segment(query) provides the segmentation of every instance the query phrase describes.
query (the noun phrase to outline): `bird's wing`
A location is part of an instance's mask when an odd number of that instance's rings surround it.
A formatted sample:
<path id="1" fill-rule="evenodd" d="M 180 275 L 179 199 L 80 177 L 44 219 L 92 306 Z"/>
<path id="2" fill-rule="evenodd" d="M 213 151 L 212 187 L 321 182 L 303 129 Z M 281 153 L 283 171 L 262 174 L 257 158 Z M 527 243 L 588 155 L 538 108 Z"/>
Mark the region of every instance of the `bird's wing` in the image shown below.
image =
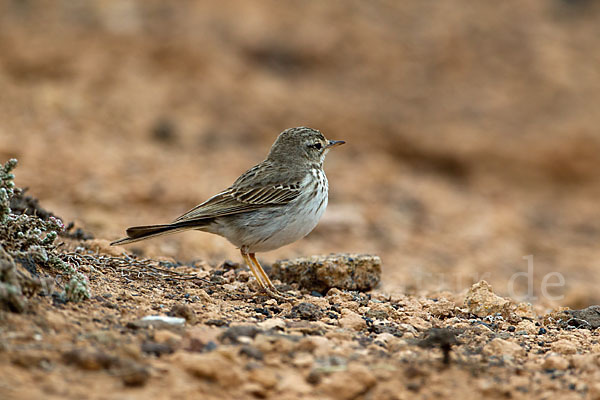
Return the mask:
<path id="1" fill-rule="evenodd" d="M 300 173 L 293 173 L 263 162 L 244 173 L 231 187 L 216 195 L 177 218 L 173 223 L 193 220 L 217 217 L 247 212 L 267 206 L 284 205 L 295 199 L 300 193 L 301 184 L 306 174 Z"/>

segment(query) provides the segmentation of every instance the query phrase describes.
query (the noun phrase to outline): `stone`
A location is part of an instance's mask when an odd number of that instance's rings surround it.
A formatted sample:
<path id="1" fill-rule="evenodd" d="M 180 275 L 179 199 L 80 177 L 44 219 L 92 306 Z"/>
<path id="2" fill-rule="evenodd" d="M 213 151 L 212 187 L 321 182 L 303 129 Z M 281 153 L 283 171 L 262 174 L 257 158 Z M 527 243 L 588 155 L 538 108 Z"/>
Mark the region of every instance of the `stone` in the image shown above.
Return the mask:
<path id="1" fill-rule="evenodd" d="M 566 325 L 573 326 L 580 328 L 596 329 L 596 328 L 600 327 L 600 305 L 594 305 L 584 309 L 578 310 L 566 310 L 565 313 L 572 318 L 566 321 Z"/>
<path id="2" fill-rule="evenodd" d="M 570 364 L 576 369 L 580 371 L 591 372 L 596 371 L 599 365 L 600 358 L 600 354 L 591 354 L 575 354 L 570 357 Z"/>
<path id="3" fill-rule="evenodd" d="M 119 375 L 121 379 L 125 386 L 135 387 L 139 387 L 144 386 L 150 377 L 150 373 L 149 368 L 143 365 L 136 363 L 131 362 L 126 365 L 120 370 Z"/>
<path id="4" fill-rule="evenodd" d="M 327 330 L 322 322 L 318 321 L 314 322 L 310 322 L 305 320 L 288 320 L 286 323 L 286 329 L 292 334 L 318 335 L 322 335 Z"/>
<path id="5" fill-rule="evenodd" d="M 206 353 L 197 353 L 179 352 L 174 355 L 174 362 L 179 365 L 191 375 L 197 378 L 220 384 L 222 386 L 240 385 L 243 381 L 243 372 L 235 359 L 231 359 L 216 351 Z"/>
<path id="6" fill-rule="evenodd" d="M 249 382 L 245 383 L 244 383 L 242 387 L 242 391 L 251 395 L 256 398 L 265 398 L 267 394 L 265 388 L 257 383 Z"/>
<path id="7" fill-rule="evenodd" d="M 313 356 L 311 354 L 307 353 L 296 353 L 292 362 L 295 367 L 300 368 L 307 368 L 312 367 L 315 361 Z"/>
<path id="8" fill-rule="evenodd" d="M 286 326 L 286 324 L 284 320 L 280 318 L 271 318 L 263 321 L 257 324 L 261 329 L 265 331 L 274 330 L 284 330 Z"/>
<path id="9" fill-rule="evenodd" d="M 338 320 L 340 327 L 347 329 L 359 331 L 366 328 L 366 321 L 358 314 L 350 310 L 346 309 L 342 309 L 342 317 Z"/>
<path id="10" fill-rule="evenodd" d="M 256 368 L 249 371 L 248 379 L 253 382 L 259 384 L 266 389 L 272 389 L 277 385 L 278 379 L 277 375 L 272 370 L 263 368 Z"/>
<path id="11" fill-rule="evenodd" d="M 331 346 L 330 340 L 324 336 L 308 336 L 301 339 L 296 345 L 294 349 L 296 351 L 307 352 L 313 354 L 317 357 L 325 355 L 329 350 Z"/>
<path id="12" fill-rule="evenodd" d="M 517 304 L 515 309 L 514 310 L 515 315 L 521 318 L 526 318 L 532 320 L 533 320 L 537 317 L 533 309 L 533 307 L 531 303 L 526 303 L 522 302 Z"/>
<path id="13" fill-rule="evenodd" d="M 424 310 L 430 313 L 435 317 L 439 318 L 444 317 L 444 318 L 452 316 L 456 307 L 455 303 L 446 299 L 440 299 L 434 302 L 432 301 L 424 304 Z"/>
<path id="14" fill-rule="evenodd" d="M 63 361 L 68 364 L 73 364 L 84 370 L 94 371 L 108 368 L 119 363 L 118 359 L 100 351 L 93 351 L 89 349 L 73 349 L 63 354 Z"/>
<path id="15" fill-rule="evenodd" d="M 379 344 L 380 344 L 385 347 L 392 341 L 397 339 L 393 334 L 386 332 L 377 335 L 374 340 L 374 343 Z"/>
<path id="16" fill-rule="evenodd" d="M 587 394 L 587 398 L 591 400 L 600 400 L 600 382 L 593 382 L 589 384 L 589 389 Z"/>
<path id="17" fill-rule="evenodd" d="M 240 354 L 245 356 L 249 358 L 252 358 L 261 361 L 264 359 L 264 355 L 262 351 L 256 347 L 248 345 L 245 345 L 240 348 Z"/>
<path id="18" fill-rule="evenodd" d="M 141 344 L 141 348 L 142 352 L 147 354 L 151 354 L 159 357 L 164 354 L 170 354 L 174 352 L 174 348 L 171 344 L 163 343 L 159 343 L 151 341 L 147 341 Z"/>
<path id="19" fill-rule="evenodd" d="M 219 337 L 222 333 L 222 330 L 214 327 L 198 325 L 188 330 L 187 331 L 180 347 L 192 352 L 199 352 L 207 350 L 207 346 L 211 347 L 215 347 Z"/>
<path id="20" fill-rule="evenodd" d="M 158 343 L 167 344 L 173 347 L 180 343 L 182 337 L 179 335 L 169 330 L 161 329 L 154 332 L 154 341 Z"/>
<path id="21" fill-rule="evenodd" d="M 346 400 L 353 399 L 366 392 L 376 384 L 376 378 L 366 366 L 362 365 L 356 365 L 352 364 L 344 371 L 333 373 L 322 379 L 319 388 L 328 396 L 333 399 Z"/>
<path id="22" fill-rule="evenodd" d="M 542 368 L 549 370 L 566 370 L 569 366 L 569 361 L 563 357 L 559 355 L 555 354 L 551 354 L 547 357 L 546 357 L 542 364 Z"/>
<path id="23" fill-rule="evenodd" d="M 515 328 L 516 332 L 526 332 L 526 333 L 531 335 L 536 334 L 539 332 L 539 328 L 534 322 L 527 320 L 523 320 L 517 324 Z"/>
<path id="24" fill-rule="evenodd" d="M 316 305 L 311 303 L 303 302 L 297 305 L 293 306 L 290 313 L 288 317 L 291 318 L 297 318 L 305 320 L 313 321 L 317 321 L 322 317 L 323 313 L 321 309 Z"/>
<path id="25" fill-rule="evenodd" d="M 171 308 L 170 315 L 183 318 L 191 325 L 196 324 L 197 320 L 196 314 L 192 307 L 186 304 L 176 304 Z"/>
<path id="26" fill-rule="evenodd" d="M 520 356 L 525 354 L 525 350 L 521 346 L 516 343 L 506 340 L 500 338 L 496 338 L 487 343 L 483 348 L 483 353 L 489 356 L 496 356 L 501 357 L 508 356 L 513 357 Z"/>
<path id="27" fill-rule="evenodd" d="M 49 361 L 46 355 L 38 351 L 20 351 L 13 354 L 10 358 L 12 363 L 19 366 L 23 368 L 37 368 L 41 367 L 44 363 L 48 363 Z M 63 360 L 67 361 L 68 357 Z M 82 368 L 86 369 L 85 367 Z"/>
<path id="28" fill-rule="evenodd" d="M 292 395 L 293 393 L 297 393 L 301 395 L 306 395 L 312 391 L 312 387 L 307 383 L 305 379 L 301 374 L 294 370 L 289 370 L 279 378 L 275 391 L 286 394 L 286 398 L 293 398 Z"/>
<path id="29" fill-rule="evenodd" d="M 229 327 L 220 337 L 221 341 L 225 343 L 238 343 L 246 341 L 242 338 L 254 338 L 258 334 L 263 332 L 259 328 L 253 325 L 238 325 L 240 326 Z"/>
<path id="30" fill-rule="evenodd" d="M 332 254 L 325 256 L 316 256 L 299 258 L 292 260 L 279 260 L 272 265 L 271 277 L 290 284 L 297 283 L 301 288 L 311 291 L 315 291 L 325 295 L 330 288 L 338 288 L 343 290 L 366 291 L 373 289 L 379 284 L 381 276 L 381 259 L 376 255 L 353 254 Z"/>
<path id="31" fill-rule="evenodd" d="M 186 321 L 185 318 L 175 317 L 156 315 L 148 315 L 138 320 L 127 323 L 127 327 L 133 329 L 151 328 L 158 329 L 180 328 L 184 326 Z"/>
<path id="32" fill-rule="evenodd" d="M 483 317 L 499 313 L 503 316 L 507 317 L 509 314 L 511 303 L 510 301 L 497 295 L 493 292 L 492 287 L 485 281 L 483 280 L 471 286 L 465 298 L 464 304 L 469 312 L 479 317 Z"/>
<path id="33" fill-rule="evenodd" d="M 561 354 L 565 355 L 569 355 L 576 354 L 577 352 L 577 348 L 575 344 L 568 340 L 564 339 L 561 339 L 551 344 L 551 347 L 552 351 Z"/>

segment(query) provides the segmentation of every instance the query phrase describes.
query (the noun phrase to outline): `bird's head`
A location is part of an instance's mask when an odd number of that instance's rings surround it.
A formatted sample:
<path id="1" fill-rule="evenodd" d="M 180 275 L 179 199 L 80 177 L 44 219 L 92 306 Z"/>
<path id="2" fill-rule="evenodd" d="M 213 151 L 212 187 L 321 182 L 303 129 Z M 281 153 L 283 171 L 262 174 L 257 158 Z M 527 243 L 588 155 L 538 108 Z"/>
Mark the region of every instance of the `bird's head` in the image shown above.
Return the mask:
<path id="1" fill-rule="evenodd" d="M 322 165 L 326 155 L 331 148 L 344 144 L 346 142 L 339 140 L 327 140 L 320 131 L 306 127 L 288 128 L 280 134 L 271 148 L 268 158 L 274 161 L 292 163 L 305 163 Z"/>

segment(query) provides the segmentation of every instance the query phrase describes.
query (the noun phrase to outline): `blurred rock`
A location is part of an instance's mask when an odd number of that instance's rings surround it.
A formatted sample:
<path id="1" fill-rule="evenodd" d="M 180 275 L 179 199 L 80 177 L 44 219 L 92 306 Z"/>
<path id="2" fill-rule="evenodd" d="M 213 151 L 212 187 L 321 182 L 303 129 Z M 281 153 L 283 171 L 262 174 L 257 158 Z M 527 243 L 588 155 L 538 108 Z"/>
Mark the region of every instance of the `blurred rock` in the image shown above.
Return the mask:
<path id="1" fill-rule="evenodd" d="M 536 315 L 531 304 L 529 303 L 518 303 L 515 309 L 514 308 L 514 312 L 517 317 L 531 319 L 535 319 Z"/>
<path id="2" fill-rule="evenodd" d="M 516 332 L 524 332 L 532 335 L 538 333 L 539 329 L 539 328 L 533 321 L 527 320 L 523 320 L 516 325 Z"/>
<path id="3" fill-rule="evenodd" d="M 162 356 L 164 354 L 170 354 L 174 352 L 175 348 L 174 349 L 175 344 L 171 342 L 166 342 L 162 343 L 151 341 L 147 341 L 141 344 L 141 348 L 142 352 L 147 354 L 154 355 L 158 357 Z"/>
<path id="4" fill-rule="evenodd" d="M 483 353 L 489 356 L 498 356 L 500 357 L 509 356 L 513 358 L 517 356 L 525 355 L 525 350 L 517 343 L 499 338 L 495 338 L 485 345 L 483 349 Z"/>
<path id="5" fill-rule="evenodd" d="M 493 315 L 498 313 L 506 317 L 509 315 L 511 303 L 509 300 L 496 295 L 493 291 L 491 286 L 487 282 L 483 280 L 471 286 L 466 296 L 464 304 L 469 312 L 480 317 L 484 317 L 489 315 Z"/>
<path id="6" fill-rule="evenodd" d="M 156 329 L 180 328 L 184 326 L 186 321 L 184 318 L 164 316 L 158 315 L 150 315 L 142 318 L 138 320 L 127 323 L 127 327 L 134 329 L 138 329 L 152 327 Z"/>
<path id="7" fill-rule="evenodd" d="M 74 349 L 67 352 L 63 353 L 63 361 L 68 364 L 73 364 L 82 369 L 92 371 L 103 369 L 107 369 L 119 363 L 118 359 L 103 352 L 90 349 Z"/>
<path id="8" fill-rule="evenodd" d="M 178 139 L 178 131 L 177 127 L 174 122 L 170 119 L 166 118 L 161 119 L 157 120 L 151 130 L 151 138 L 156 141 L 166 144 L 171 144 L 175 143 Z"/>
<path id="9" fill-rule="evenodd" d="M 284 320 L 280 318 L 271 318 L 263 321 L 257 324 L 260 328 L 266 331 L 273 330 L 282 330 L 284 329 L 286 325 Z"/>
<path id="10" fill-rule="evenodd" d="M 198 378 L 218 383 L 222 386 L 240 385 L 243 381 L 243 374 L 239 365 L 239 360 L 229 358 L 217 352 L 203 353 L 201 354 L 184 352 L 174 355 L 177 364 L 181 366 L 190 374 Z"/>
<path id="11" fill-rule="evenodd" d="M 321 381 L 320 388 L 333 399 L 347 400 L 357 398 L 361 393 L 365 393 L 378 382 L 372 372 L 366 366 L 360 365 L 351 365 L 347 368 L 349 370 L 330 375 Z"/>
<path id="12" fill-rule="evenodd" d="M 294 306 L 291 311 L 288 317 L 291 318 L 297 318 L 311 321 L 315 321 L 321 318 L 323 314 L 322 310 L 317 306 L 313 304 L 305 302 L 303 302 Z"/>
<path id="13" fill-rule="evenodd" d="M 163 344 L 167 344 L 172 347 L 175 347 L 181 342 L 182 338 L 181 336 L 169 330 L 163 329 L 159 329 L 154 332 L 154 340 L 158 343 Z"/>
<path id="14" fill-rule="evenodd" d="M 290 284 L 295 283 L 299 284 L 301 288 L 311 291 L 316 291 L 323 294 L 333 287 L 345 290 L 367 291 L 373 289 L 379 284 L 381 276 L 381 261 L 378 256 L 357 254 L 331 254 L 333 255 L 305 257 L 292 260 L 280 260 L 272 265 L 271 277 Z"/>
<path id="15" fill-rule="evenodd" d="M 577 348 L 576 344 L 568 340 L 564 339 L 561 339 L 551 344 L 551 349 L 555 352 L 564 355 L 569 355 L 576 354 L 577 352 Z"/>
<path id="16" fill-rule="evenodd" d="M 566 310 L 565 313 L 573 318 L 566 320 L 566 325 L 571 326 L 582 328 L 596 329 L 596 328 L 600 327 L 600 305 L 594 305 L 584 309 L 578 310 Z"/>
<path id="17" fill-rule="evenodd" d="M 200 326 L 195 326 L 188 330 L 187 330 L 181 346 L 188 351 L 195 352 L 200 352 L 210 350 L 216 347 L 216 343 L 223 330 L 214 327 Z"/>
<path id="18" fill-rule="evenodd" d="M 456 306 L 454 302 L 442 298 L 434 302 L 428 302 L 424 305 L 424 309 L 431 313 L 434 317 L 443 318 L 452 316 Z"/>
<path id="19" fill-rule="evenodd" d="M 33 369 L 42 367 L 43 364 L 49 362 L 48 357 L 38 351 L 22 351 L 13 355 L 10 360 L 14 364 L 27 369 Z M 69 356 L 62 358 L 66 361 L 70 362 Z"/>
<path id="20" fill-rule="evenodd" d="M 240 354 L 246 356 L 246 357 L 255 359 L 261 361 L 264 359 L 264 355 L 262 351 L 259 349 L 253 346 L 247 345 L 245 345 L 240 348 Z"/>
<path id="21" fill-rule="evenodd" d="M 542 368 L 549 370 L 566 370 L 569 366 L 569 361 L 563 357 L 555 354 L 551 354 L 544 360 L 542 364 Z"/>
<path id="22" fill-rule="evenodd" d="M 248 378 L 251 381 L 259 384 L 266 389 L 271 389 L 277 384 L 278 378 L 274 371 L 261 368 L 257 368 L 250 371 Z"/>
<path id="23" fill-rule="evenodd" d="M 339 320 L 340 327 L 348 329 L 353 330 L 359 331 L 366 328 L 366 323 L 365 319 L 358 314 L 350 310 L 346 309 L 342 309 L 342 316 Z"/>
<path id="24" fill-rule="evenodd" d="M 170 311 L 170 315 L 172 316 L 184 318 L 187 322 L 187 323 L 192 325 L 197 322 L 197 318 L 195 312 L 192 307 L 186 304 L 175 304 Z"/>
<path id="25" fill-rule="evenodd" d="M 150 373 L 149 368 L 143 365 L 134 362 L 130 362 L 121 369 L 118 374 L 121 378 L 122 382 L 127 386 L 134 387 L 139 387 L 145 385 L 150 377 Z"/>
<path id="26" fill-rule="evenodd" d="M 235 344 L 240 342 L 244 338 L 254 338 L 258 334 L 262 332 L 259 328 L 253 325 L 239 325 L 227 329 L 220 337 L 221 341 L 225 343 L 231 343 Z"/>

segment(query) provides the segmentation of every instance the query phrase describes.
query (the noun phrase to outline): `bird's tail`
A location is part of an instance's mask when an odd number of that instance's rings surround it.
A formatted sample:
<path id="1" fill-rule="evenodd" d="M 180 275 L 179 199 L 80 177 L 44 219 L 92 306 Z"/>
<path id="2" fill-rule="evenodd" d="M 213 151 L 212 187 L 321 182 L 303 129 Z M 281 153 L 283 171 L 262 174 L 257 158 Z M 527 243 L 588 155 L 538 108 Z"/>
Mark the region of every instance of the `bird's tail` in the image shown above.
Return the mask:
<path id="1" fill-rule="evenodd" d="M 122 245 L 132 243 L 151 238 L 192 229 L 201 229 L 212 221 L 210 218 L 205 220 L 185 221 L 168 224 L 152 225 L 130 227 L 126 231 L 127 237 L 111 242 L 111 245 Z"/>

